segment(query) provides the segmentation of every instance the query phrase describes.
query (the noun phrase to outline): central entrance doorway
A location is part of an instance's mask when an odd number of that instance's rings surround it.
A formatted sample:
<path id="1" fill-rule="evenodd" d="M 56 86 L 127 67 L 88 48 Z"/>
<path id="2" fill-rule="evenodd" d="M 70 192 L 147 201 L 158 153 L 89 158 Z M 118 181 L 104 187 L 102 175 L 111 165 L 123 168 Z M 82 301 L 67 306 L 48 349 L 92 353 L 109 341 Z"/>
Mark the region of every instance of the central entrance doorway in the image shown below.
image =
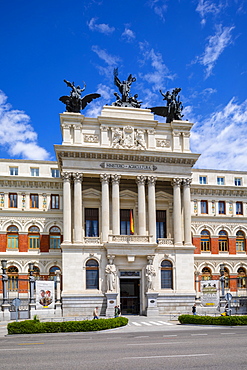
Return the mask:
<path id="1" fill-rule="evenodd" d="M 139 315 L 140 313 L 140 272 L 138 271 L 128 271 L 123 272 L 120 272 L 120 296 L 121 312 L 122 314 L 126 314 Z"/>

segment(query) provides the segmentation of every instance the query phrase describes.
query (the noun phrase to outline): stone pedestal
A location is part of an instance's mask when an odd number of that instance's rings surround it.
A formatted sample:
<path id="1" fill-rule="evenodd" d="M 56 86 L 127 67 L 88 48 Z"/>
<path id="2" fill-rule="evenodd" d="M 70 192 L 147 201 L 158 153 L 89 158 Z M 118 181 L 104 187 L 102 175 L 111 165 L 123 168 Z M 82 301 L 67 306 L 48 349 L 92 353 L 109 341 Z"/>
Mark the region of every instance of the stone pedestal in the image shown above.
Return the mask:
<path id="1" fill-rule="evenodd" d="M 114 293 L 110 292 L 105 294 L 107 300 L 106 317 L 114 317 L 115 311 L 115 307 L 117 304 L 117 297 L 118 293 Z"/>
<path id="2" fill-rule="evenodd" d="M 157 305 L 157 303 L 158 293 L 152 292 L 148 292 L 146 293 L 147 301 L 147 316 L 150 317 L 159 316 L 159 311 Z"/>
<path id="3" fill-rule="evenodd" d="M 2 307 L 2 312 L 0 312 L 0 320 L 3 321 L 10 321 L 10 305 L 7 303 L 3 303 L 1 307 Z"/>

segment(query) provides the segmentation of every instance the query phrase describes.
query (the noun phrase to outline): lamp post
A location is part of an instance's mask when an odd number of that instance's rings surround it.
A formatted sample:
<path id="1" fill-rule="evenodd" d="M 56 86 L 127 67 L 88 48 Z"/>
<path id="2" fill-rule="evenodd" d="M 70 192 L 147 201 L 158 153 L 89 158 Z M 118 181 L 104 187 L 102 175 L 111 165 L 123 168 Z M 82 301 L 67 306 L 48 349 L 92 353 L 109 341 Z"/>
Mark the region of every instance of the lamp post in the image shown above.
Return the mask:
<path id="1" fill-rule="evenodd" d="M 2 271 L 2 275 L 3 291 L 3 304 L 7 304 L 8 303 L 8 299 L 7 295 L 8 291 L 7 289 L 8 277 L 6 273 L 7 265 L 7 260 L 1 260 Z"/>
<path id="2" fill-rule="evenodd" d="M 220 276 L 221 274 L 220 278 L 221 286 L 222 297 L 224 297 L 225 294 L 224 289 L 225 278 L 224 274 L 225 272 L 224 270 L 225 266 L 223 262 L 221 265 L 220 263 Z"/>
<path id="3" fill-rule="evenodd" d="M 30 291 L 30 304 L 35 303 L 34 296 L 35 279 L 34 275 L 33 277 L 34 268 L 34 264 L 35 263 L 31 262 L 27 265 L 29 265 L 29 275 Z"/>

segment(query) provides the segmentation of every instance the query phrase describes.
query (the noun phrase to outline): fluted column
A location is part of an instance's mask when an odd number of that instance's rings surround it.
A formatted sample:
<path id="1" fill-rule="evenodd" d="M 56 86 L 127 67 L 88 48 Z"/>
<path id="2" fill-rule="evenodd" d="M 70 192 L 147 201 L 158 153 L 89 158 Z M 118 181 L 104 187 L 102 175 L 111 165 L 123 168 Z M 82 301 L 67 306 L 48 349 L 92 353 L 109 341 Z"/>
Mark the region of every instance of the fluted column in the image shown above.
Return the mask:
<path id="1" fill-rule="evenodd" d="M 142 175 L 141 176 L 137 176 L 137 180 L 136 180 L 138 187 L 138 227 L 139 235 L 146 235 L 146 215 L 145 196 L 145 183 L 146 177 Z"/>
<path id="2" fill-rule="evenodd" d="M 115 175 L 111 175 L 112 181 L 112 231 L 113 235 L 120 235 L 120 206 L 119 189 L 119 185 L 121 176 L 116 174 Z"/>
<path id="3" fill-rule="evenodd" d="M 71 181 L 71 174 L 67 172 L 62 172 L 61 176 L 63 180 L 63 242 L 66 243 L 71 243 Z"/>
<path id="4" fill-rule="evenodd" d="M 177 245 L 182 245 L 182 224 L 181 219 L 182 221 L 181 212 L 181 189 L 180 187 L 183 179 L 175 178 L 172 180 L 173 192 L 173 215 L 174 235 L 174 244 Z"/>
<path id="5" fill-rule="evenodd" d="M 191 203 L 190 188 L 192 180 L 191 178 L 188 178 L 183 180 L 183 198 L 184 218 L 184 244 L 187 245 L 191 245 Z"/>
<path id="6" fill-rule="evenodd" d="M 102 211 L 102 242 L 106 242 L 108 241 L 109 229 L 109 183 L 110 175 L 106 174 L 101 174 L 100 177 L 101 182 L 102 186 L 102 192 L 101 196 L 102 202 L 101 201 Z"/>
<path id="7" fill-rule="evenodd" d="M 148 179 L 148 209 L 149 229 L 149 235 L 152 235 L 151 241 L 154 242 L 156 242 L 156 208 L 155 193 L 155 189 L 156 177 L 152 176 L 149 176 Z"/>
<path id="8" fill-rule="evenodd" d="M 83 174 L 79 173 L 75 173 L 73 174 L 74 184 L 74 242 L 77 243 L 82 243 L 82 184 Z"/>

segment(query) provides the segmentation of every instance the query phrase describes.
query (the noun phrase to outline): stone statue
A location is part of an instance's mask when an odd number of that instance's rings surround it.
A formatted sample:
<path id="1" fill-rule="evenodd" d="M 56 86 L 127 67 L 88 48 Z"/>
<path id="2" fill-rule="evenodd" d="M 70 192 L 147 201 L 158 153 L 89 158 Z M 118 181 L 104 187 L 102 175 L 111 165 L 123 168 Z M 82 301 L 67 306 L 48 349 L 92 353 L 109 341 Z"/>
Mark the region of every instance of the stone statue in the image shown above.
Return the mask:
<path id="1" fill-rule="evenodd" d="M 182 112 L 183 108 L 182 102 L 180 100 L 180 96 L 178 95 L 181 90 L 181 88 L 175 88 L 172 92 L 168 91 L 164 94 L 161 89 L 160 92 L 164 99 L 162 100 L 166 100 L 167 104 L 166 106 L 148 108 L 155 114 L 158 115 L 165 117 L 167 117 L 166 122 L 169 123 L 173 121 L 174 120 L 181 120 L 183 116 L 181 112 Z"/>
<path id="2" fill-rule="evenodd" d="M 115 92 L 114 94 L 116 97 L 116 101 L 111 105 L 116 106 L 129 107 L 140 108 L 142 102 L 137 100 L 139 94 L 135 94 L 132 98 L 132 96 L 130 96 L 130 87 L 132 83 L 136 81 L 136 78 L 132 76 L 132 74 L 129 75 L 127 79 L 121 82 L 119 78 L 118 77 L 118 68 L 114 68 L 114 83 L 118 88 L 121 95 L 121 98 L 119 94 Z"/>
<path id="3" fill-rule="evenodd" d="M 71 88 L 70 96 L 63 96 L 58 99 L 63 102 L 66 106 L 66 111 L 69 112 L 80 113 L 81 109 L 82 110 L 93 100 L 100 97 L 102 95 L 95 93 L 86 95 L 83 97 L 81 97 L 81 93 L 85 90 L 86 86 L 84 82 L 84 87 L 81 89 L 79 85 L 75 86 L 73 81 L 72 83 L 66 80 L 64 80 L 67 86 Z"/>
<path id="4" fill-rule="evenodd" d="M 146 271 L 147 285 L 147 291 L 150 290 L 154 290 L 153 281 L 154 276 L 156 276 L 156 272 L 154 267 L 153 264 L 153 258 L 150 256 L 148 256 L 148 263 L 146 267 Z"/>
<path id="5" fill-rule="evenodd" d="M 116 279 L 116 267 L 114 263 L 113 265 L 113 257 L 109 257 L 108 260 L 108 264 L 107 264 L 105 269 L 106 277 L 107 287 L 107 291 L 111 291 L 115 290 L 116 284 L 115 285 Z"/>

